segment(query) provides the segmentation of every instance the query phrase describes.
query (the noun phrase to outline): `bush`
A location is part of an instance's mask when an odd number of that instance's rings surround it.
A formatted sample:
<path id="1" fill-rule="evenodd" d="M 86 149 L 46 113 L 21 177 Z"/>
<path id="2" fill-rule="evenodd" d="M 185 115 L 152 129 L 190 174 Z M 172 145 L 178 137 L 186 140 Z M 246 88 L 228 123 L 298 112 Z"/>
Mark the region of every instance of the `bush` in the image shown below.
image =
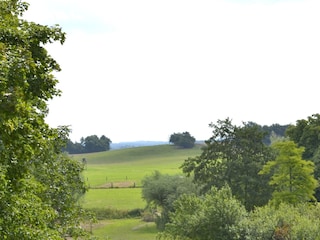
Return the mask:
<path id="1" fill-rule="evenodd" d="M 248 240 L 281 239 L 285 239 L 298 240 L 302 239 L 307 240 L 314 240 L 320 238 L 320 230 L 319 226 L 320 222 L 320 209 L 318 205 L 313 205 L 306 203 L 308 204 L 300 204 L 296 206 L 281 204 L 277 209 L 270 205 L 258 208 L 238 225 L 238 231 L 242 233 L 242 239 Z"/>
<path id="2" fill-rule="evenodd" d="M 221 240 L 237 239 L 238 237 L 236 225 L 244 218 L 246 217 L 246 210 L 242 204 L 232 196 L 230 187 L 224 187 L 220 190 L 214 188 L 207 194 L 203 197 L 199 197 L 195 195 L 182 195 L 174 204 L 174 210 L 176 211 L 170 213 L 170 223 L 166 224 L 164 233 L 159 234 L 159 239 L 181 239 L 204 240 L 210 239 Z"/>
<path id="3" fill-rule="evenodd" d="M 95 216 L 98 220 L 111 219 L 120 219 L 124 218 L 141 217 L 141 212 L 144 210 L 140 209 L 126 210 L 122 210 L 111 208 L 93 208 L 89 210 L 95 215 Z"/>

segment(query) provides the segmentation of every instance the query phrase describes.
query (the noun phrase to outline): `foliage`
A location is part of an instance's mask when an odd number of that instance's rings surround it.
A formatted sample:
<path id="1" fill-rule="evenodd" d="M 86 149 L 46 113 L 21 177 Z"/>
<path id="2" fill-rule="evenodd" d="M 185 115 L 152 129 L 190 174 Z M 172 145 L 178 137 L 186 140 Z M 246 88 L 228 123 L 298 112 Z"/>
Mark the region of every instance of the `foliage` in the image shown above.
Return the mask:
<path id="1" fill-rule="evenodd" d="M 143 209 L 122 210 L 121 209 L 111 208 L 102 208 L 96 207 L 89 210 L 95 215 L 95 216 L 97 220 L 114 219 L 133 218 L 137 217 L 141 217 L 143 210 Z"/>
<path id="2" fill-rule="evenodd" d="M 313 161 L 315 165 L 314 175 L 316 179 L 320 180 L 320 122 L 320 114 L 314 114 L 305 119 L 297 120 L 295 125 L 291 125 L 286 132 L 287 136 L 296 143 L 300 147 L 304 147 L 305 149 L 302 156 L 304 160 L 305 159 Z M 319 202 L 320 200 L 320 186 L 316 190 L 315 196 Z"/>
<path id="3" fill-rule="evenodd" d="M 235 197 L 242 201 L 247 209 L 251 209 L 255 206 L 261 206 L 268 202 L 271 195 L 271 189 L 267 182 L 267 177 L 258 174 L 262 167 L 270 157 L 271 153 L 270 149 L 263 142 L 266 133 L 262 131 L 258 125 L 249 123 L 239 127 L 232 124 L 231 120 L 227 118 L 224 120 L 218 120 L 216 124 L 209 124 L 213 129 L 213 136 L 205 142 L 205 146 L 200 156 L 189 158 L 183 163 L 182 168 L 184 172 L 190 175 L 193 174 L 196 181 L 206 185 L 206 189 L 210 189 L 212 185 L 221 188 L 226 182 L 230 187 Z"/>
<path id="4" fill-rule="evenodd" d="M 198 193 L 196 185 L 192 183 L 192 179 L 188 178 L 178 175 L 172 175 L 162 174 L 156 170 L 153 175 L 145 177 L 142 181 L 142 197 L 146 200 L 148 205 L 152 205 L 156 207 L 160 207 L 162 211 L 161 210 L 161 215 L 157 220 L 157 225 L 158 229 L 163 230 L 165 224 L 169 221 L 168 216 L 169 212 L 173 210 L 173 203 L 177 198 L 183 194 Z"/>
<path id="5" fill-rule="evenodd" d="M 169 142 L 174 144 L 176 146 L 184 148 L 190 148 L 194 147 L 195 141 L 196 139 L 192 136 L 191 136 L 189 132 L 185 132 L 181 133 L 173 133 L 170 137 Z"/>
<path id="6" fill-rule="evenodd" d="M 286 134 L 285 135 L 287 128 L 288 130 L 289 125 L 271 124 L 273 125 L 268 126 L 264 125 L 263 127 L 262 125 L 262 130 L 266 132 L 267 134 L 264 139 L 263 142 L 268 145 L 272 144 L 273 140 L 275 139 L 279 139 L 284 138 Z"/>
<path id="7" fill-rule="evenodd" d="M 272 147 L 279 152 L 275 160 L 267 162 L 260 173 L 263 174 L 267 174 L 272 173 L 270 184 L 276 187 L 273 193 L 272 201 L 277 205 L 281 202 L 284 202 L 294 204 L 311 200 L 314 200 L 314 190 L 317 186 L 317 182 L 313 176 L 314 166 L 313 162 L 304 160 L 302 159 L 303 147 L 298 148 L 296 144 L 292 141 L 281 141 L 273 144 Z"/>
<path id="8" fill-rule="evenodd" d="M 292 140 L 296 143 L 297 143 L 299 147 L 302 146 L 305 148 L 305 152 L 303 154 L 303 158 L 306 159 L 311 159 L 314 155 L 320 145 L 320 114 L 313 114 L 307 118 L 307 120 L 303 119 L 299 120 L 296 121 L 296 125 L 292 125 L 287 129 L 286 133 L 290 138 Z"/>
<path id="9" fill-rule="evenodd" d="M 165 232 L 159 234 L 159 239 L 186 239 L 199 240 L 214 239 L 221 240 L 238 239 L 238 234 L 234 231 L 236 225 L 246 216 L 246 210 L 242 204 L 232 196 L 231 189 L 225 185 L 219 190 L 216 188 L 212 188 L 205 196 L 201 197 L 194 195 L 182 195 L 174 204 L 174 210 L 176 211 L 170 213 L 170 223 L 166 224 Z"/>
<path id="10" fill-rule="evenodd" d="M 243 219 L 236 227 L 236 231 L 240 233 L 241 239 L 246 240 L 284 239 L 299 240 L 301 239 L 308 240 L 320 239 L 320 231 L 319 227 L 320 221 L 320 212 L 319 205 L 311 205 L 306 203 L 297 205 L 295 206 L 281 203 L 276 209 L 271 205 L 260 207 L 249 213 L 248 217 Z"/>
<path id="11" fill-rule="evenodd" d="M 76 201 L 83 195 L 86 189 L 81 177 L 82 166 L 61 153 L 61 149 L 69 132 L 67 128 L 63 127 L 56 129 L 50 128 L 44 120 L 48 112 L 46 101 L 60 95 L 60 91 L 56 87 L 57 81 L 52 73 L 60 70 L 59 65 L 47 52 L 44 46 L 49 43 L 56 41 L 63 43 L 65 39 L 65 35 L 58 26 L 49 27 L 26 21 L 22 19 L 23 14 L 27 9 L 29 5 L 18 0 L 0 1 L 0 139 L 0 180 L 1 184 L 0 203 L 0 229 L 2 239 L 63 239 L 67 236 L 80 236 L 86 234 L 79 226 L 86 216 L 86 214 Z"/>
<path id="12" fill-rule="evenodd" d="M 66 146 L 63 150 L 67 151 L 70 154 L 89 153 L 96 152 L 100 152 L 110 150 L 110 145 L 112 141 L 110 139 L 103 135 L 100 138 L 96 135 L 90 135 L 92 136 L 88 136 L 85 138 L 81 138 L 81 142 L 80 143 L 76 142 L 74 143 L 69 139 Z"/>

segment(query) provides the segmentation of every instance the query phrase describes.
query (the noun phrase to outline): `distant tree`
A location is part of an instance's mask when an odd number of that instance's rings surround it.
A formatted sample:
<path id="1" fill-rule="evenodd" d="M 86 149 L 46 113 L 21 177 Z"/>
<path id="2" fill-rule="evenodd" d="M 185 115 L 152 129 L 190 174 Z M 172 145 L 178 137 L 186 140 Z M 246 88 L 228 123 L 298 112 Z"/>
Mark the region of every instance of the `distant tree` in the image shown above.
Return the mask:
<path id="1" fill-rule="evenodd" d="M 277 155 L 275 159 L 266 163 L 262 170 L 261 169 L 260 174 L 271 174 L 270 185 L 274 186 L 275 189 L 272 195 L 272 202 L 278 205 L 282 202 L 293 204 L 315 200 L 313 195 L 314 191 L 317 186 L 317 180 L 313 177 L 314 165 L 312 161 L 307 161 L 302 159 L 302 155 L 305 148 L 299 147 L 292 141 L 281 141 L 273 144 L 272 147 L 277 151 Z"/>
<path id="2" fill-rule="evenodd" d="M 97 135 L 92 135 L 85 138 L 83 143 L 84 147 L 86 153 L 97 152 L 106 151 L 110 149 L 110 146 L 111 140 L 105 137 L 104 135 L 99 138 L 98 139 Z"/>
<path id="3" fill-rule="evenodd" d="M 111 140 L 105 136 L 103 134 L 99 139 L 96 135 L 92 135 L 85 138 L 82 137 L 79 144 L 78 142 L 73 143 L 69 138 L 67 145 L 63 150 L 67 151 L 70 154 L 88 153 L 106 151 L 110 150 L 110 146 Z"/>
<path id="4" fill-rule="evenodd" d="M 253 123 L 245 123 L 241 126 L 237 126 L 233 125 L 231 120 L 228 118 L 224 120 L 218 120 L 216 124 L 211 123 L 210 126 L 213 130 L 213 135 L 209 140 L 205 141 L 205 145 L 200 156 L 186 159 L 182 165 L 183 172 L 194 176 L 195 181 L 205 185 L 207 190 L 214 186 L 219 188 L 223 186 L 227 183 L 236 197 L 241 200 L 247 209 L 252 209 L 256 206 L 261 206 L 268 202 L 271 196 L 271 188 L 268 184 L 268 178 L 265 176 L 260 176 L 258 173 L 270 157 L 271 153 L 270 148 L 263 143 L 266 132 L 262 131 L 258 125 Z"/>
<path id="5" fill-rule="evenodd" d="M 99 140 L 100 140 L 100 144 L 102 149 L 106 149 L 103 151 L 110 150 L 110 145 L 112 142 L 111 140 L 104 135 L 102 135 Z"/>
<path id="6" fill-rule="evenodd" d="M 175 145 L 179 147 L 186 148 L 190 148 L 194 147 L 195 141 L 196 139 L 192 136 L 191 136 L 189 132 L 184 132 L 182 133 L 173 133 L 170 137 L 169 142 L 174 144 Z"/>
<path id="7" fill-rule="evenodd" d="M 197 186 L 193 183 L 191 178 L 186 177 L 178 175 L 172 175 L 162 174 L 158 171 L 155 171 L 153 175 L 145 177 L 142 181 L 142 196 L 146 201 L 148 205 L 153 205 L 155 208 L 160 207 L 161 211 L 161 216 L 158 217 L 156 221 L 157 227 L 159 230 L 163 230 L 165 225 L 169 220 L 169 212 L 173 210 L 173 203 L 177 198 L 183 194 L 197 194 L 198 190 Z"/>
<path id="8" fill-rule="evenodd" d="M 267 133 L 263 141 L 264 143 L 268 145 L 272 144 L 272 140 L 280 139 L 285 137 L 286 135 L 286 133 L 285 133 L 289 126 L 289 125 L 272 124 L 271 126 L 267 126 L 267 125 L 262 126 L 262 130 L 266 132 Z"/>
<path id="9" fill-rule="evenodd" d="M 69 153 L 70 154 L 75 154 L 84 153 L 84 146 L 80 143 L 76 142 L 74 143 L 69 139 L 68 138 L 67 143 L 65 147 L 64 146 L 62 150 Z"/>

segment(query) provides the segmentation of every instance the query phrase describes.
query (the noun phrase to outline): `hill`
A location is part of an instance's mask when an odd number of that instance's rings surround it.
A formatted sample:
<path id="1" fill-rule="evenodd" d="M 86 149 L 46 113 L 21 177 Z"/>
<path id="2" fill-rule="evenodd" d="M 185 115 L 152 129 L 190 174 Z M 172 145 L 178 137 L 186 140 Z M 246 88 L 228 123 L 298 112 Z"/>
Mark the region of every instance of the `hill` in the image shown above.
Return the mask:
<path id="1" fill-rule="evenodd" d="M 180 166 L 187 158 L 196 156 L 201 153 L 201 145 L 197 145 L 191 149 L 183 149 L 177 148 L 173 145 L 166 144 L 164 145 L 148 146 L 122 149 L 95 153 L 81 154 L 72 155 L 72 157 L 80 161 L 86 159 L 86 165 L 84 173 L 85 180 L 90 188 L 128 187 L 139 187 L 143 178 L 157 170 L 163 173 L 172 174 L 182 173 Z"/>
<path id="2" fill-rule="evenodd" d="M 70 155 L 80 161 L 84 158 L 86 159 L 88 165 L 92 165 L 99 164 L 106 165 L 123 164 L 127 163 L 131 165 L 142 165 L 146 166 L 150 165 L 155 165 L 156 162 L 162 166 L 168 164 L 172 164 L 172 162 L 177 162 L 181 163 L 184 159 L 200 154 L 202 145 L 198 144 L 193 148 L 189 149 L 184 149 L 178 148 L 173 145 L 163 144 L 164 145 L 147 146 L 127 148 L 110 151 L 99 152 L 95 153 L 78 154 Z"/>

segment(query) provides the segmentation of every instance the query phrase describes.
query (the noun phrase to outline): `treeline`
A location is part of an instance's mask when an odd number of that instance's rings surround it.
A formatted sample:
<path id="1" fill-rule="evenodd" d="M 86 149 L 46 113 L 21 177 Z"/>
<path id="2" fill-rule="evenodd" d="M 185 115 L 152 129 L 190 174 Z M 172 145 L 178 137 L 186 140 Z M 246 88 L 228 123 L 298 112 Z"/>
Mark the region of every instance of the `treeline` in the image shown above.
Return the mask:
<path id="1" fill-rule="evenodd" d="M 68 140 L 66 146 L 63 150 L 69 153 L 70 154 L 75 154 L 86 153 L 99 152 L 106 151 L 110 150 L 110 144 L 113 142 L 103 134 L 100 138 L 96 135 L 90 135 L 92 136 L 88 136 L 85 138 L 81 137 L 80 142 L 77 142 L 73 143 L 70 139 Z"/>
<path id="2" fill-rule="evenodd" d="M 267 126 L 267 125 L 262 126 L 256 123 L 252 122 L 248 122 L 247 125 L 255 126 L 263 132 L 264 132 L 264 137 L 262 141 L 265 145 L 270 145 L 271 143 L 275 138 L 284 137 L 285 135 L 286 129 L 290 126 L 288 125 L 272 124 L 271 126 Z M 195 144 L 196 140 L 188 131 L 180 133 L 172 133 L 169 139 L 169 143 L 171 143 L 178 147 L 183 148 L 193 148 Z"/>
<path id="3" fill-rule="evenodd" d="M 76 154 L 97 152 L 106 151 L 110 150 L 110 144 L 113 142 L 103 134 L 100 138 L 96 135 L 92 135 L 85 138 L 81 137 L 80 142 L 72 142 L 69 138 L 66 145 L 62 150 L 71 154 Z M 268 145 L 270 144 L 273 138 L 281 137 L 285 137 L 285 132 L 289 125 L 285 125 L 273 124 L 270 126 L 265 125 L 263 126 L 253 122 L 248 122 L 249 125 L 254 125 L 261 129 L 265 134 L 265 138 L 264 136 L 263 142 Z M 172 133 L 169 139 L 169 143 L 171 143 L 178 147 L 185 148 L 190 148 L 194 147 L 196 140 L 188 131 L 181 133 Z"/>

